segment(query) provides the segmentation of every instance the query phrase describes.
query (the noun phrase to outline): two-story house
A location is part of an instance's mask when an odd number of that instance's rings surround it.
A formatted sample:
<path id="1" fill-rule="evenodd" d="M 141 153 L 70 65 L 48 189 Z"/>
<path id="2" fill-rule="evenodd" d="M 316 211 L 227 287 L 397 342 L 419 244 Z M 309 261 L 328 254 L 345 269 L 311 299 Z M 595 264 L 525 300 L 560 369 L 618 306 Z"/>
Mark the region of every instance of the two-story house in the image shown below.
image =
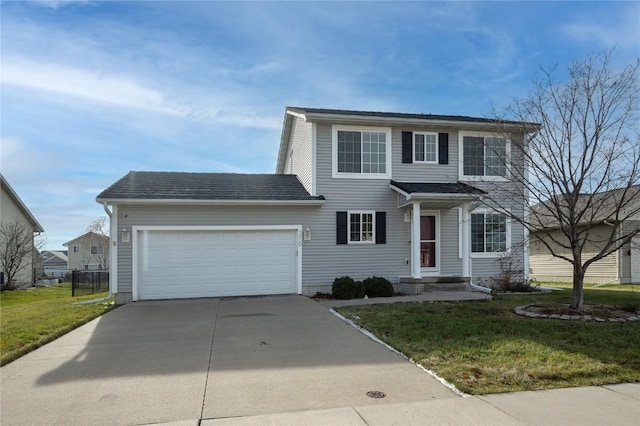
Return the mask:
<path id="1" fill-rule="evenodd" d="M 330 291 L 334 279 L 345 274 L 359 280 L 373 275 L 388 278 L 401 292 L 421 292 L 428 283 L 467 283 L 474 279 L 492 277 L 500 272 L 497 257 L 509 250 L 526 271 L 526 230 L 499 211 L 483 208 L 478 199 L 501 185 L 511 185 L 509 174 L 513 168 L 522 168 L 522 161 L 511 157 L 511 143 L 523 141 L 522 131 L 504 136 L 504 127 L 484 118 L 336 110 L 286 107 L 275 174 L 130 172 L 96 197 L 109 213 L 112 255 L 111 288 L 118 303 L 148 299 L 299 293 L 308 295 Z M 499 208 L 525 215 L 525 200 L 506 197 Z M 521 123 L 513 123 L 513 130 L 522 129 Z"/>
<path id="2" fill-rule="evenodd" d="M 110 240 L 107 236 L 91 231 L 90 231 L 63 244 L 67 249 L 67 266 L 68 270 L 108 270 L 109 266 L 109 248 Z"/>

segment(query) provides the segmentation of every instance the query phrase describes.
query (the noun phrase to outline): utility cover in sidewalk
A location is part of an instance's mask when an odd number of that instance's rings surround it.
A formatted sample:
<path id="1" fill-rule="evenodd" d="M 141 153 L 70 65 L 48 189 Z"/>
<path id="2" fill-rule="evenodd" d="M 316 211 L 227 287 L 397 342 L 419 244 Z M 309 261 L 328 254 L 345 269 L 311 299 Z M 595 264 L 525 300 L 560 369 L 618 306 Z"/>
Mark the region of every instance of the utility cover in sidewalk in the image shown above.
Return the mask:
<path id="1" fill-rule="evenodd" d="M 383 398 L 387 395 L 384 392 L 380 391 L 368 391 L 366 395 L 372 398 Z"/>

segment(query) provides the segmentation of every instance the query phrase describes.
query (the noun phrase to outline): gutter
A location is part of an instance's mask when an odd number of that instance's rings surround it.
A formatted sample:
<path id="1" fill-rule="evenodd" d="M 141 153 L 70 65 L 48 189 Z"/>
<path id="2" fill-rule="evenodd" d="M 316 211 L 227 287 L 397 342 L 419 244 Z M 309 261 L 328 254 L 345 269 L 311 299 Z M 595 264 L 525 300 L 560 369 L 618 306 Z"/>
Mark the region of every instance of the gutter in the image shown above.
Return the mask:
<path id="1" fill-rule="evenodd" d="M 480 292 L 482 292 L 487 294 L 491 294 L 492 293 L 492 289 L 490 288 L 474 284 L 473 282 L 470 282 L 469 285 L 472 288 L 470 289 Z"/>

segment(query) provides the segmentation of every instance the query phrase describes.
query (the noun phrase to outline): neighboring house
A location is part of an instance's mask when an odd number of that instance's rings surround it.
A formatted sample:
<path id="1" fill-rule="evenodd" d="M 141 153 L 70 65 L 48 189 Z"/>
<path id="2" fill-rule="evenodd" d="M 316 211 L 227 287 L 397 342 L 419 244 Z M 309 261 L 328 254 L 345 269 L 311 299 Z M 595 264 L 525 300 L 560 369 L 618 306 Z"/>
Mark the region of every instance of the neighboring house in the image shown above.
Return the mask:
<path id="1" fill-rule="evenodd" d="M 67 263 L 68 270 L 107 270 L 109 267 L 109 237 L 90 231 L 78 237 L 63 244 L 63 246 L 68 247 L 68 265 Z"/>
<path id="2" fill-rule="evenodd" d="M 62 278 L 69 272 L 67 251 L 42 251 L 43 261 L 43 271 L 45 275 L 51 278 Z"/>
<path id="3" fill-rule="evenodd" d="M 488 118 L 334 110 L 286 107 L 275 174 L 130 172 L 98 195 L 97 201 L 109 209 L 112 246 L 111 290 L 119 303 L 149 299 L 278 294 L 330 292 L 334 278 L 345 275 L 361 280 L 372 275 L 386 277 L 402 292 L 420 292 L 430 283 L 468 283 L 471 279 L 490 278 L 501 273 L 497 258 L 510 250 L 518 264 L 526 266 L 525 229 L 501 213 L 480 208 L 476 198 L 500 185 L 510 185 L 509 169 L 523 166 L 514 158 L 504 163 L 489 152 L 510 153 L 511 141 L 496 133 L 499 127 Z M 505 199 L 502 207 L 524 214 L 524 199 Z M 513 131 L 524 123 L 511 123 Z M 517 143 L 525 136 L 516 133 Z"/>
<path id="4" fill-rule="evenodd" d="M 531 232 L 530 251 L 530 268 L 531 277 L 539 281 L 555 282 L 570 282 L 573 278 L 572 264 L 559 258 L 552 256 L 549 250 L 540 240 L 546 238 L 557 254 L 561 254 L 571 258 L 570 250 L 563 249 L 556 243 L 552 242 L 550 237 L 561 242 L 567 240 L 558 229 L 558 222 L 546 214 L 541 217 L 536 225 L 538 231 Z M 640 234 L 634 237 L 631 242 L 612 254 L 590 265 L 587 270 L 584 282 L 597 284 L 612 283 L 640 283 Z M 608 198 L 617 196 L 621 190 L 600 193 L 596 198 L 586 195 L 582 196 L 579 202 L 586 203 L 590 200 L 603 204 L 603 209 L 581 225 L 590 228 L 589 240 L 583 252 L 583 259 L 587 259 L 600 252 L 606 242 L 611 235 L 611 225 L 615 219 L 615 214 L 606 208 Z M 621 224 L 620 231 L 625 234 L 631 231 L 640 229 L 640 185 L 636 185 L 629 188 L 628 194 L 633 194 L 634 200 L 628 204 L 619 217 L 630 216 Z M 540 211 L 545 207 L 541 205 L 534 208 Z"/>
<path id="5" fill-rule="evenodd" d="M 0 228 L 6 230 L 15 225 L 24 226 L 28 235 L 27 239 L 31 249 L 24 259 L 15 277 L 15 284 L 20 287 L 33 285 L 39 256 L 34 243 L 34 234 L 38 234 L 45 231 L 42 227 L 7 181 L 4 176 L 0 174 Z M 0 255 L 5 253 L 6 247 L 3 242 L 0 245 Z M 0 263 L 0 272 L 4 273 L 2 261 Z"/>

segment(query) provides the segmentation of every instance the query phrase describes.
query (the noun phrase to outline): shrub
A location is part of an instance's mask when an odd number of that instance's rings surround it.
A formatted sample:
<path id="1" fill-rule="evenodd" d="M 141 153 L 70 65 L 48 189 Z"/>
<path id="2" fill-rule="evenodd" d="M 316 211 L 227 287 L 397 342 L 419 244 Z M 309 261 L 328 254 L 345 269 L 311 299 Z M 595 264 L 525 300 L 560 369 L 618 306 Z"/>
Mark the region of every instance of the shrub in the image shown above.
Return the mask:
<path id="1" fill-rule="evenodd" d="M 353 298 L 359 299 L 364 298 L 365 294 L 366 294 L 365 287 L 364 283 L 361 281 L 355 281 L 354 284 Z"/>
<path id="2" fill-rule="evenodd" d="M 365 293 L 368 297 L 391 297 L 394 293 L 394 289 L 392 283 L 388 280 L 386 278 L 373 276 L 373 277 L 368 278 L 363 281 Z"/>
<path id="3" fill-rule="evenodd" d="M 343 276 L 335 279 L 332 286 L 332 295 L 337 299 L 352 299 L 354 296 L 354 291 L 356 286 L 354 281 L 351 277 L 347 276 Z"/>

